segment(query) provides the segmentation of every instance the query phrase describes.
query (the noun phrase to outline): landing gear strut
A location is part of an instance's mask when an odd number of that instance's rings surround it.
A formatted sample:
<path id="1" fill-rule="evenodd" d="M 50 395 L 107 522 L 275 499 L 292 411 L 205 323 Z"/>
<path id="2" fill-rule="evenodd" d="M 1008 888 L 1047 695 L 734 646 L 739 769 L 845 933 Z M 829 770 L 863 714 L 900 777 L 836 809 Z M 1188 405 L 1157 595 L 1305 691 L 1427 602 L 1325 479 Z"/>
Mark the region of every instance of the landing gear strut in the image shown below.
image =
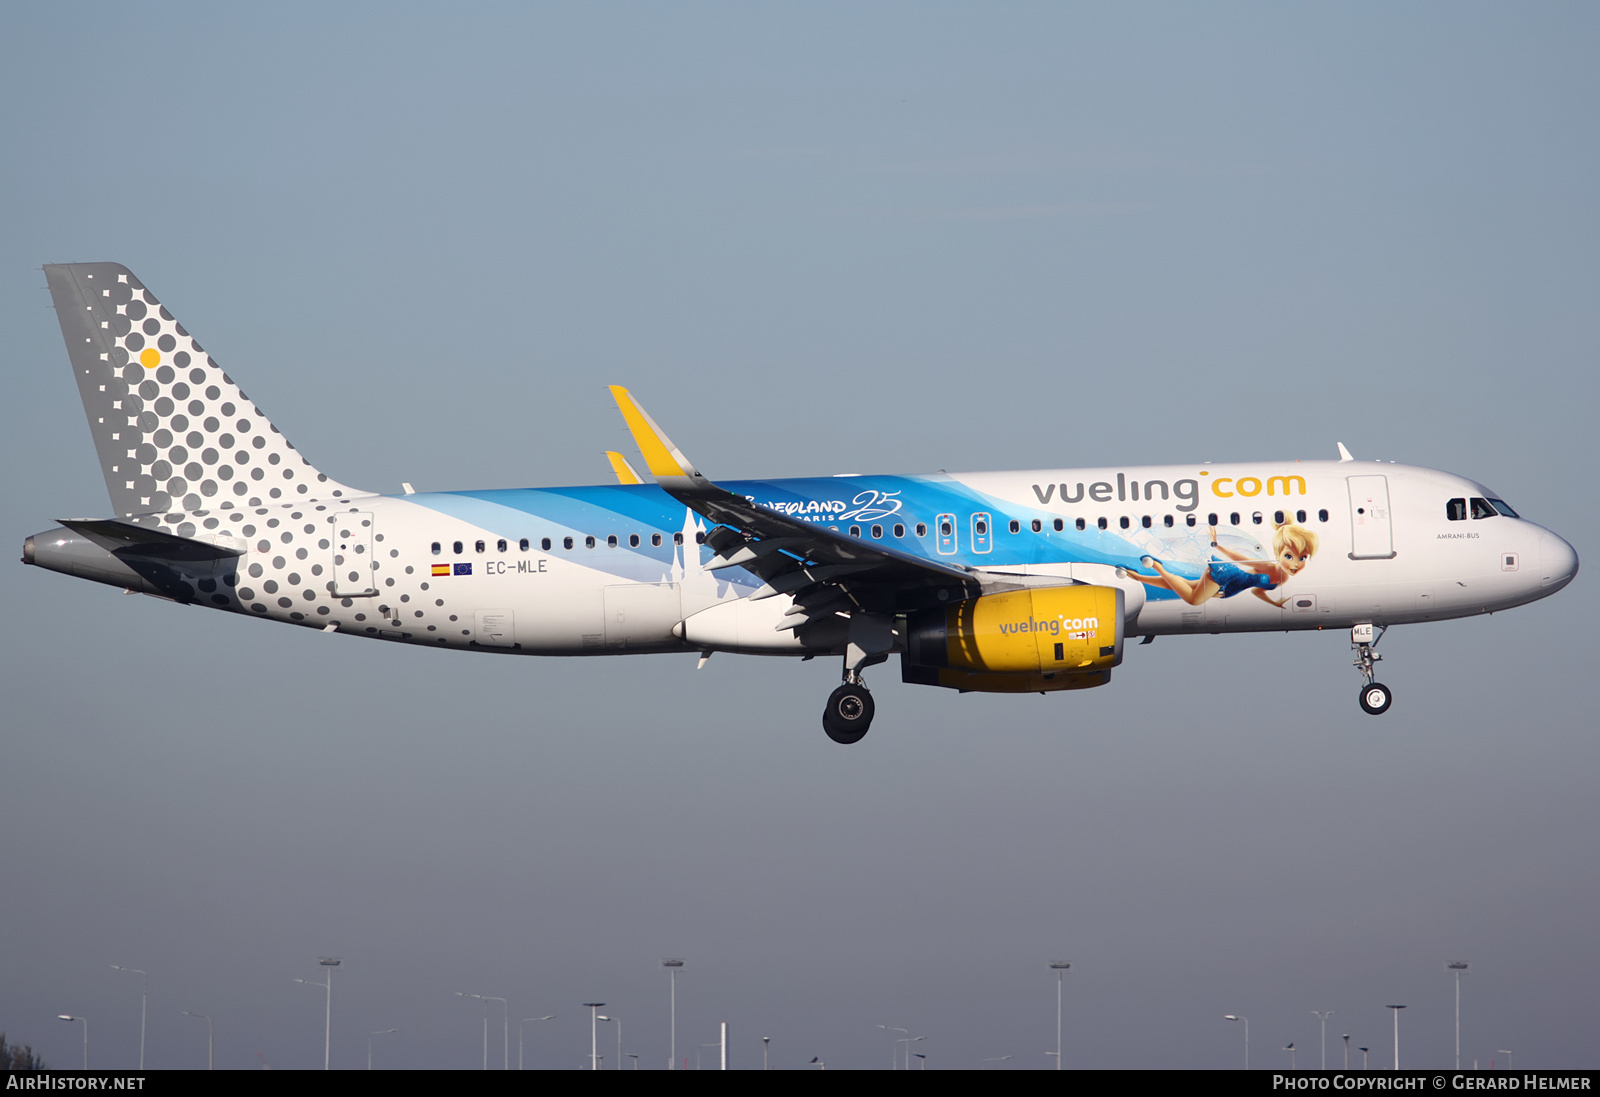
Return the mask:
<path id="1" fill-rule="evenodd" d="M 842 672 L 843 684 L 830 695 L 823 717 L 824 730 L 832 741 L 843 744 L 854 744 L 866 735 L 874 716 L 875 704 L 861 677 L 863 668 L 885 662 L 895 641 L 892 621 L 859 613 L 851 618 L 848 644 L 845 652 Z"/>
<path id="2" fill-rule="evenodd" d="M 1359 694 L 1359 702 L 1363 711 L 1371 715 L 1380 715 L 1387 711 L 1392 702 L 1392 693 L 1388 687 L 1375 681 L 1374 666 L 1383 656 L 1374 654 L 1373 650 L 1386 631 L 1387 626 L 1369 624 L 1355 625 L 1351 631 L 1351 644 L 1357 654 L 1353 664 L 1363 676 L 1365 682 Z"/>
<path id="3" fill-rule="evenodd" d="M 850 646 L 845 647 L 845 684 L 827 696 L 827 708 L 822 709 L 822 729 L 833 742 L 860 742 L 872 724 L 872 714 L 876 708 L 861 676 L 861 671 L 886 660 L 894 635 L 886 623 L 863 616 L 851 619 Z"/>

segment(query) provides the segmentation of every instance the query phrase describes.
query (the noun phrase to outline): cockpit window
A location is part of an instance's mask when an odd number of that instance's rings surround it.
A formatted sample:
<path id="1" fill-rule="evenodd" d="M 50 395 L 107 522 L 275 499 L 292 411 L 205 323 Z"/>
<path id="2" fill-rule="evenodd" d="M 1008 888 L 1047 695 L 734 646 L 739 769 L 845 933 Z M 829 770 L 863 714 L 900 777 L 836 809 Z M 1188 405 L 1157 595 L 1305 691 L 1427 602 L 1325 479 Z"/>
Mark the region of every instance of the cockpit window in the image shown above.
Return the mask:
<path id="1" fill-rule="evenodd" d="M 1496 516 L 1498 513 L 1488 500 L 1474 496 L 1470 501 L 1471 518 L 1475 520 Z"/>
<path id="2" fill-rule="evenodd" d="M 1498 514 L 1507 517 L 1516 518 L 1520 517 L 1504 501 L 1496 498 L 1492 498 L 1487 500 Z"/>
<path id="3" fill-rule="evenodd" d="M 1447 500 L 1447 519 L 1451 521 L 1459 521 L 1467 519 L 1466 500 L 1463 496 Z"/>

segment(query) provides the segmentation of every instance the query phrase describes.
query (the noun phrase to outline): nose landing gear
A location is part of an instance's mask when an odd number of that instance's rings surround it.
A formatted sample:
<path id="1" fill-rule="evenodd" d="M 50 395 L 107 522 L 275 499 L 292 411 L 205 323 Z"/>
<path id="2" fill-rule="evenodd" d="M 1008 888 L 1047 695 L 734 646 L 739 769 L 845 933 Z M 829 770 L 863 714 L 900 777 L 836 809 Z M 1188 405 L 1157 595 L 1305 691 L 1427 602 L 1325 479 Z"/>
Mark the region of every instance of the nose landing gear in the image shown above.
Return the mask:
<path id="1" fill-rule="evenodd" d="M 1374 666 L 1383 656 L 1375 654 L 1373 650 L 1386 631 L 1388 626 L 1368 624 L 1355 625 L 1351 631 L 1352 647 L 1357 653 L 1353 664 L 1364 677 L 1365 683 L 1359 694 L 1359 702 L 1363 711 L 1371 715 L 1380 715 L 1387 711 L 1392 702 L 1392 692 L 1388 687 L 1375 681 Z"/>

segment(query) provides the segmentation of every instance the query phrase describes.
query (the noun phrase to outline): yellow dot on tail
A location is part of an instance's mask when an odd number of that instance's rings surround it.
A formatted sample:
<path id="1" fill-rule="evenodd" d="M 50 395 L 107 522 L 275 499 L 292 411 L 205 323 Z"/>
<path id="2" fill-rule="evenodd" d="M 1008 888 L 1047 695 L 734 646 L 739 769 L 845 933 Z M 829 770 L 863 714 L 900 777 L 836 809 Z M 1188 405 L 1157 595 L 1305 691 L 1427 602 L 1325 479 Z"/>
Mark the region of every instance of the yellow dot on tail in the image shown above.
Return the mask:
<path id="1" fill-rule="evenodd" d="M 155 369 L 160 363 L 161 357 L 159 351 L 152 347 L 146 347 L 140 355 L 140 362 L 147 369 Z"/>

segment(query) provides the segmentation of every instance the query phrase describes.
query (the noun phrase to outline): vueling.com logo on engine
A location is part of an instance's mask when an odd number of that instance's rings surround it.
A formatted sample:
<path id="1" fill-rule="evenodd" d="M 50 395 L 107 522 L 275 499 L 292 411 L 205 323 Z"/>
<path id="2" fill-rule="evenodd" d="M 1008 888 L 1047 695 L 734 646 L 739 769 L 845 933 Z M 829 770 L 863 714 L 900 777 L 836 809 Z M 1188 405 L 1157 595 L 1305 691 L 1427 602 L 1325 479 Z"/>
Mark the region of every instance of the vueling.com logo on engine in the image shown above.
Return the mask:
<path id="1" fill-rule="evenodd" d="M 1062 616 L 1052 620 L 1039 621 L 1030 616 L 1025 622 L 1000 623 L 999 630 L 1002 634 L 1026 634 L 1046 632 L 1058 637 L 1063 629 L 1074 630 L 1070 638 L 1077 639 L 1085 639 L 1095 636 L 1094 631 L 1084 631 L 1098 629 L 1099 621 L 1097 617 L 1089 617 L 1068 619 Z"/>

